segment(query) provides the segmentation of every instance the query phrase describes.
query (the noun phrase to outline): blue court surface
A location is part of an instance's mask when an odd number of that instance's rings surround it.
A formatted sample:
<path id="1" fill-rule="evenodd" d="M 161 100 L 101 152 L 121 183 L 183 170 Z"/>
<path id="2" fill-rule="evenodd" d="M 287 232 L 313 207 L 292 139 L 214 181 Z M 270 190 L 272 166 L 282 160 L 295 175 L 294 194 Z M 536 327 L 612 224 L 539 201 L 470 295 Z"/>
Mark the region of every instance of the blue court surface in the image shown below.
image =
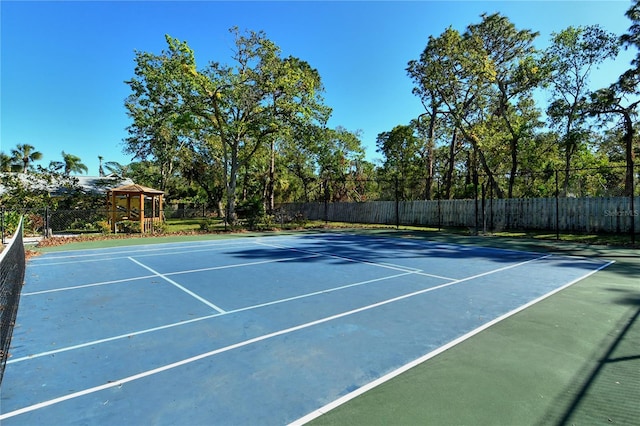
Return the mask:
<path id="1" fill-rule="evenodd" d="M 76 424 L 279 425 L 304 422 L 429 358 L 499 321 L 609 265 L 602 260 L 421 241 L 330 233 L 244 238 L 49 253 L 30 259 L 10 355 L 2 385 L 0 419 L 3 425 Z"/>

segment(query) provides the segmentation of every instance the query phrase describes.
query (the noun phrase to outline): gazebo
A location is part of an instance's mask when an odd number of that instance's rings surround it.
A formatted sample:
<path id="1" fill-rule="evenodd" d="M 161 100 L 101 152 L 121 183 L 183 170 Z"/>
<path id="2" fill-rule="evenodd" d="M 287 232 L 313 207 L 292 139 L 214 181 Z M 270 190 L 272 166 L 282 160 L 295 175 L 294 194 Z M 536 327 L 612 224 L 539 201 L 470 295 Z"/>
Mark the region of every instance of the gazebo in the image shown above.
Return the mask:
<path id="1" fill-rule="evenodd" d="M 110 223 L 112 232 L 118 232 L 118 228 L 127 226 L 129 227 L 134 223 L 139 223 L 139 228 L 141 233 L 151 232 L 156 225 L 164 221 L 162 206 L 164 192 L 156 189 L 150 188 L 134 184 L 117 187 L 108 191 L 108 201 L 110 213 Z"/>

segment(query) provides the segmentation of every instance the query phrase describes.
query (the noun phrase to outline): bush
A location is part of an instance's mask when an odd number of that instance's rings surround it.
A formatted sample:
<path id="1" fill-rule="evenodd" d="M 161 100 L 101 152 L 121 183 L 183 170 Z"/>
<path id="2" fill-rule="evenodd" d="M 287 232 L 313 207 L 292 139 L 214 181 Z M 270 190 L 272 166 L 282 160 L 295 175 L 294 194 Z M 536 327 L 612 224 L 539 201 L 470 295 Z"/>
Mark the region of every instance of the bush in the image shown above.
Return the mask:
<path id="1" fill-rule="evenodd" d="M 103 234 L 110 234 L 111 232 L 111 227 L 108 221 L 104 220 L 103 221 L 99 221 L 95 223 L 95 227 Z"/>
<path id="2" fill-rule="evenodd" d="M 21 216 L 18 212 L 12 211 L 4 212 L 4 228 L 5 236 L 9 236 L 13 235 L 19 224 Z"/>
<path id="3" fill-rule="evenodd" d="M 248 228 L 251 230 L 257 229 L 259 223 L 264 220 L 265 214 L 263 200 L 259 197 L 255 197 L 239 202 L 236 211 L 239 218 L 244 220 Z"/>
<path id="4" fill-rule="evenodd" d="M 217 221 L 209 218 L 201 222 L 199 226 L 201 231 L 209 232 L 214 230 L 215 227 L 217 223 Z"/>
<path id="5" fill-rule="evenodd" d="M 141 227 L 139 222 L 135 221 L 126 221 L 122 223 L 122 232 L 127 233 L 141 233 Z"/>

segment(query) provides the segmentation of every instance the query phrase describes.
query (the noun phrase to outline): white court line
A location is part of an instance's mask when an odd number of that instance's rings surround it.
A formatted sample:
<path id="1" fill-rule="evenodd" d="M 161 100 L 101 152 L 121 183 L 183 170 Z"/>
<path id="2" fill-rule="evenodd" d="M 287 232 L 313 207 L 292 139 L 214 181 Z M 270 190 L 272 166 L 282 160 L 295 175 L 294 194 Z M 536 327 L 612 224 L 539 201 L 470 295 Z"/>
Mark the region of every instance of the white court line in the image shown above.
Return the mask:
<path id="1" fill-rule="evenodd" d="M 262 261 L 250 262 L 239 264 L 224 265 L 211 267 L 165 273 L 164 276 L 169 276 L 183 274 L 216 270 L 265 264 L 269 263 L 273 263 L 310 258 L 321 256 L 319 255 L 311 255 L 303 257 L 294 257 L 278 259 L 273 259 Z M 60 291 L 66 291 L 92 287 L 132 281 L 157 277 L 158 273 L 154 271 L 154 275 L 150 275 L 132 278 L 128 278 L 119 280 L 114 280 L 97 283 L 92 283 L 74 286 L 38 291 L 27 293 L 23 293 L 22 296 L 28 296 L 59 292 Z M 131 260 L 130 256 L 125 258 Z"/>
<path id="2" fill-rule="evenodd" d="M 286 262 L 294 260 L 309 259 L 309 258 L 320 257 L 321 255 L 318 254 L 314 255 L 310 255 L 302 257 L 293 257 L 277 259 L 272 259 L 260 261 L 249 262 L 237 264 L 215 266 L 213 267 L 201 268 L 189 270 L 170 272 L 166 273 L 167 276 L 200 272 L 216 270 L 259 265 L 282 262 Z"/>
<path id="3" fill-rule="evenodd" d="M 319 252 L 280 245 L 257 242 L 259 244 L 270 247 L 290 250 L 310 254 L 344 260 L 355 263 L 359 263 L 368 265 L 395 270 L 415 273 L 420 275 L 452 281 L 456 279 L 453 278 L 429 274 L 420 269 L 406 267 L 389 263 L 378 263 L 360 259 L 337 255 L 329 253 Z"/>
<path id="4" fill-rule="evenodd" d="M 386 277 L 378 278 L 332 288 L 320 290 L 315 292 L 305 294 L 263 303 L 227 311 L 224 313 L 218 313 L 201 317 L 165 325 L 105 338 L 53 350 L 8 360 L 7 364 L 25 361 L 41 357 L 97 345 L 121 339 L 127 339 L 131 337 L 180 326 L 213 318 L 270 306 L 287 302 L 329 293 L 349 288 L 400 277 L 414 274 L 410 272 L 407 272 Z"/>
<path id="5" fill-rule="evenodd" d="M 454 285 L 477 278 L 521 266 L 528 263 L 551 257 L 551 255 L 546 255 L 541 257 L 496 269 L 462 279 L 426 289 L 421 290 L 334 315 L 303 324 L 260 336 L 172 363 L 103 384 L 29 406 L 0 415 L 0 420 L 9 418 L 59 403 L 114 387 L 119 387 L 127 383 L 144 378 L 188 364 L 225 352 L 279 336 L 301 330 L 337 319 L 352 315 L 432 291 Z"/>
<path id="6" fill-rule="evenodd" d="M 226 311 L 186 288 L 162 274 L 147 266 L 131 257 L 128 257 L 131 261 L 148 270 L 160 278 L 161 278 L 193 297 L 212 308 L 220 313 L 224 313 Z"/>
<path id="7" fill-rule="evenodd" d="M 494 319 L 427 354 L 389 373 L 326 405 L 300 418 L 289 424 L 289 426 L 301 426 L 317 418 L 335 408 L 396 377 L 414 367 L 428 360 L 483 331 L 503 320 L 518 313 L 531 306 L 553 295 L 603 269 L 616 262 L 611 261 L 597 268 L 597 269 L 527 303 Z"/>
<path id="8" fill-rule="evenodd" d="M 157 275 L 147 275 L 133 278 L 129 278 L 117 280 L 113 280 L 95 283 L 84 284 L 75 286 L 64 287 L 52 289 L 30 292 L 21 293 L 21 297 L 26 296 L 30 296 L 67 291 L 80 289 L 121 283 L 135 281 L 139 280 L 153 278 Z"/>
<path id="9" fill-rule="evenodd" d="M 78 260 L 79 257 L 84 257 L 84 255 L 77 256 L 57 257 L 53 258 L 49 257 L 43 260 L 58 259 L 68 259 L 67 261 L 53 262 L 46 263 L 42 261 L 29 266 L 45 266 L 66 265 L 70 263 L 74 264 L 79 263 L 100 262 L 124 259 L 128 259 L 132 252 L 136 257 L 169 256 L 179 254 L 190 253 L 214 251 L 231 248 L 235 248 L 232 245 L 224 246 L 217 245 L 204 248 L 194 249 L 187 247 L 180 250 L 167 248 L 160 251 L 170 250 L 174 250 L 170 252 L 158 253 L 151 253 L 147 250 L 141 252 L 137 251 L 118 252 L 116 256 L 111 255 L 107 256 L 101 255 L 87 255 L 93 257 L 89 259 Z M 237 248 L 244 248 L 249 247 L 246 245 L 238 245 Z M 103 256 L 97 259 L 96 256 Z"/>

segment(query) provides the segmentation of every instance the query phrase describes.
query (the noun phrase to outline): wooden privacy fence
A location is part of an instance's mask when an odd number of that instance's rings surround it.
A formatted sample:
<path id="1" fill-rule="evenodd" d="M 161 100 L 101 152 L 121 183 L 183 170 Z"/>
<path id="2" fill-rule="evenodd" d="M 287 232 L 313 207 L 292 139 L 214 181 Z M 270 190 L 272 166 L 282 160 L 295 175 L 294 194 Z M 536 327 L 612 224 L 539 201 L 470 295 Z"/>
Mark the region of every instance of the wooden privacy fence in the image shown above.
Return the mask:
<path id="1" fill-rule="evenodd" d="M 322 220 L 336 222 L 401 225 L 415 225 L 437 227 L 467 227 L 483 231 L 518 230 L 544 230 L 561 232 L 614 233 L 629 233 L 632 229 L 640 230 L 640 197 L 635 197 L 632 210 L 630 197 L 587 197 L 583 198 L 542 198 L 455 200 L 391 201 L 352 202 L 344 203 L 287 203 L 279 207 L 291 215 L 301 214 L 309 220 Z M 635 221 L 634 229 L 631 221 Z"/>

